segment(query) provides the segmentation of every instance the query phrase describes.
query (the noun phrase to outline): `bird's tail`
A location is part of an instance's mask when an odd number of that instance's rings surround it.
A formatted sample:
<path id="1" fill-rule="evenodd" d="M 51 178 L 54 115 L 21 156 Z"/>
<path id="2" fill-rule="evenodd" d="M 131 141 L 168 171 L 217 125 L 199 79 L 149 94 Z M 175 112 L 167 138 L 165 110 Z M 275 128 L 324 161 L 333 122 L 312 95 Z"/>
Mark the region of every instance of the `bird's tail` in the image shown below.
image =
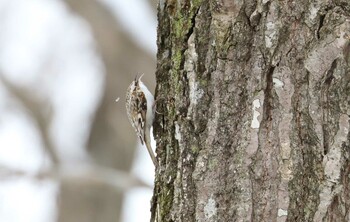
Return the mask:
<path id="1" fill-rule="evenodd" d="M 145 136 L 146 137 L 144 142 L 145 142 L 146 147 L 153 162 L 155 167 L 158 168 L 158 163 L 153 150 L 152 150 L 150 137 L 150 133 L 147 133 L 146 131 Z"/>

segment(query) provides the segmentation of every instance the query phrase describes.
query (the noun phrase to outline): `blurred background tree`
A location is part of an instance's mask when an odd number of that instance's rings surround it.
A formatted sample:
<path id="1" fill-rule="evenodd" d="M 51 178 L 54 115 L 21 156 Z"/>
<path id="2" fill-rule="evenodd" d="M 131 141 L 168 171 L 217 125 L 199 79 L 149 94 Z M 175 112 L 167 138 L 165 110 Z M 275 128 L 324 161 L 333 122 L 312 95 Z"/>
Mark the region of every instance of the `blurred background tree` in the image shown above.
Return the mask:
<path id="1" fill-rule="evenodd" d="M 2 31 L 0 37 L 0 70 L 1 74 L 0 103 L 0 175 L 2 182 L 0 186 L 0 221 L 46 221 L 85 221 L 122 221 L 122 211 L 126 192 L 134 187 L 143 187 L 138 193 L 147 193 L 141 205 L 146 209 L 142 212 L 148 212 L 154 169 L 145 149 L 136 149 L 136 137 L 126 117 L 124 102 L 126 89 L 136 74 L 145 73 L 144 80 L 150 89 L 154 89 L 155 56 L 156 48 L 156 18 L 155 3 L 151 1 L 118 1 L 106 0 L 102 1 L 82 0 L 51 1 L 37 0 L 1 0 L 0 5 L 0 26 Z M 125 212 L 138 210 L 140 217 L 145 217 L 135 201 L 132 205 L 124 205 Z M 123 215 L 124 221 L 132 221 L 128 215 Z M 140 179 L 140 174 L 149 175 Z M 119 103 L 114 101 L 120 97 Z"/>

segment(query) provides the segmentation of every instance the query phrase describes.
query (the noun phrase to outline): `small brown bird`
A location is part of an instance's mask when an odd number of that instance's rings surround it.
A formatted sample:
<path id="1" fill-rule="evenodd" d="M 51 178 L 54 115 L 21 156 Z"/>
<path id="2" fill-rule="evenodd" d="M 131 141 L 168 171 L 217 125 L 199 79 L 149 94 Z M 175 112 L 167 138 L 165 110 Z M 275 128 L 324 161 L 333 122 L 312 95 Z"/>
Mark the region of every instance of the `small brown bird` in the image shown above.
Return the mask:
<path id="1" fill-rule="evenodd" d="M 143 73 L 138 79 L 136 75 L 134 80 L 130 85 L 127 90 L 126 99 L 126 107 L 127 113 L 129 120 L 141 142 L 142 146 L 144 143 L 155 166 L 158 167 L 158 163 L 155 156 L 151 146 L 150 130 L 153 124 L 155 112 L 154 98 L 152 94 L 144 84 L 141 80 Z"/>

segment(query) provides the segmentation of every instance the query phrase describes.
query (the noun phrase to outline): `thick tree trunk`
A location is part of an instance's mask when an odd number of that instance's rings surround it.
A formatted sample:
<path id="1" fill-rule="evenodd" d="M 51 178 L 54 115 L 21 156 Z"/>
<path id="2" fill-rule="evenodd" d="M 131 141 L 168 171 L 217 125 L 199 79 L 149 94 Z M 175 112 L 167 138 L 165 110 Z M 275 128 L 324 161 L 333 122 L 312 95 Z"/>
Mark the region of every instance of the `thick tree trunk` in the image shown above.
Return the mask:
<path id="1" fill-rule="evenodd" d="M 161 0 L 158 9 L 158 57 L 156 98 L 158 112 L 154 128 L 160 166 L 157 170 L 152 208 L 152 221 L 345 221 L 350 221 L 350 136 L 349 132 L 350 100 L 350 61 L 349 57 L 350 15 L 350 4 L 347 0 L 289 1 L 250 0 L 242 1 L 225 0 L 213 1 L 194 0 L 190 1 Z"/>

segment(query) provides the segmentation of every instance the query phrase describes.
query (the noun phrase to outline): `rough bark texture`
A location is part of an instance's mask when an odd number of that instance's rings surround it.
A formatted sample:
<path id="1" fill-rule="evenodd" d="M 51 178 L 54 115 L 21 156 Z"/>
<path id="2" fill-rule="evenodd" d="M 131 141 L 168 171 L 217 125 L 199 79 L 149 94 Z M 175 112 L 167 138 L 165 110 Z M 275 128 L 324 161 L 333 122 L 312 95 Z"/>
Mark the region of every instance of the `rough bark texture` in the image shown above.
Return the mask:
<path id="1" fill-rule="evenodd" d="M 158 7 L 158 60 L 156 76 L 157 82 L 156 93 L 158 114 L 154 128 L 160 166 L 157 170 L 152 205 L 152 221 L 350 221 L 350 143 L 349 125 L 350 121 L 350 61 L 349 57 L 350 3 L 346 0 L 291 1 L 247 0 L 243 1 L 223 0 L 216 1 L 188 0 L 161 0 Z"/>

